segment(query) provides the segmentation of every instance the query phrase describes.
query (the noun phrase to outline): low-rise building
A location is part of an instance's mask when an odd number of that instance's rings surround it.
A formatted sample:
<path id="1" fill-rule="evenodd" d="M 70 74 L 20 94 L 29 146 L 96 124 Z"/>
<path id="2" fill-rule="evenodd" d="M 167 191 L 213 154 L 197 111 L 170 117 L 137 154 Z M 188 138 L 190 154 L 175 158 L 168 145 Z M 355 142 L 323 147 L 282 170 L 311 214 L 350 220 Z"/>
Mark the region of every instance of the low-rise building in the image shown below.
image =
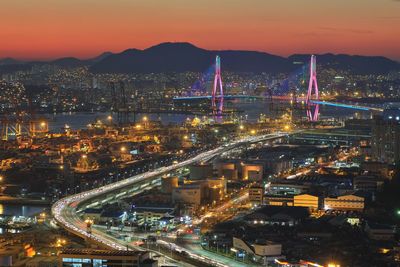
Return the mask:
<path id="1" fill-rule="evenodd" d="M 155 225 L 159 225 L 161 219 L 164 218 L 172 216 L 173 212 L 174 212 L 174 208 L 170 207 L 166 207 L 144 206 L 137 206 L 132 209 L 132 210 L 136 217 L 136 222 L 140 225 L 146 224 Z"/>
<path id="2" fill-rule="evenodd" d="M 375 192 L 382 186 L 384 181 L 383 178 L 373 175 L 362 175 L 360 176 L 354 177 L 353 182 L 354 190 L 358 190 L 368 192 Z"/>
<path id="3" fill-rule="evenodd" d="M 218 177 L 223 177 L 228 180 L 237 180 L 238 178 L 238 171 L 235 163 L 231 162 L 221 162 L 217 164 Z"/>
<path id="4" fill-rule="evenodd" d="M 165 176 L 161 178 L 161 190 L 164 194 L 165 193 L 171 194 L 173 190 L 173 189 L 178 187 L 178 177 L 176 176 Z"/>
<path id="5" fill-rule="evenodd" d="M 264 198 L 264 203 L 265 205 L 274 206 L 293 206 L 294 204 L 294 196 L 292 195 L 265 195 Z"/>
<path id="6" fill-rule="evenodd" d="M 246 241 L 242 239 L 235 237 L 233 237 L 233 246 L 234 250 L 240 251 L 244 251 L 247 254 L 251 254 L 255 256 L 257 258 L 264 258 L 271 257 L 280 256 L 282 252 L 282 245 L 271 241 L 263 240 L 256 240 L 253 242 Z"/>
<path id="7" fill-rule="evenodd" d="M 207 179 L 201 180 L 187 181 L 182 185 L 172 189 L 172 197 L 173 203 L 190 204 L 196 205 L 216 203 L 219 202 L 227 191 L 227 183 L 226 179 L 222 178 L 218 179 Z"/>
<path id="8" fill-rule="evenodd" d="M 256 210 L 252 213 L 245 216 L 244 221 L 250 225 L 257 226 L 269 225 L 286 226 L 293 226 L 297 225 L 309 216 L 309 212 L 307 208 L 303 207 L 284 207 L 270 206 L 266 206 Z"/>
<path id="9" fill-rule="evenodd" d="M 293 161 L 288 159 L 282 158 L 284 159 L 268 160 L 265 163 L 265 171 L 269 174 L 281 173 L 289 170 L 293 168 Z"/>
<path id="10" fill-rule="evenodd" d="M 173 203 L 177 203 L 190 204 L 197 205 L 197 206 L 201 204 L 202 188 L 199 184 L 185 184 L 172 190 L 172 199 Z"/>
<path id="11" fill-rule="evenodd" d="M 258 181 L 261 182 L 263 178 L 263 164 L 253 163 L 243 163 L 242 165 L 241 163 L 242 169 L 242 180 Z"/>
<path id="12" fill-rule="evenodd" d="M 320 198 L 317 196 L 312 195 L 308 194 L 302 194 L 298 195 L 295 195 L 294 198 L 294 206 L 301 207 L 306 207 L 310 209 L 311 211 L 315 211 L 319 209 L 320 209 L 321 205 Z"/>
<path id="13" fill-rule="evenodd" d="M 65 249 L 58 255 L 58 267 L 74 267 L 78 266 L 93 267 L 103 266 L 124 267 L 154 267 L 158 266 L 157 261 L 150 259 L 150 253 L 145 251 L 112 250 L 86 249 Z"/>
<path id="14" fill-rule="evenodd" d="M 392 240 L 394 239 L 395 231 L 393 226 L 380 224 L 375 223 L 371 222 L 367 222 L 365 225 L 364 229 L 370 239 L 377 240 Z"/>
<path id="15" fill-rule="evenodd" d="M 291 182 L 271 182 L 271 183 L 267 190 L 269 194 L 274 195 L 296 195 L 304 193 L 308 190 L 310 186 L 309 185 L 305 185 L 301 183 Z"/>
<path id="16" fill-rule="evenodd" d="M 197 164 L 194 164 L 189 166 L 190 174 L 190 180 L 201 180 L 214 177 L 213 176 L 213 165 L 208 163 L 201 163 Z"/>
<path id="17" fill-rule="evenodd" d="M 362 162 L 360 167 L 365 171 L 369 172 L 368 173 L 380 176 L 387 178 L 389 177 L 389 164 L 383 162 L 371 161 L 365 161 L 367 162 Z"/>
<path id="18" fill-rule="evenodd" d="M 345 211 L 349 210 L 354 211 L 362 211 L 364 208 L 364 204 L 365 200 L 364 197 L 353 195 L 342 195 L 344 196 L 332 197 L 328 197 L 324 199 L 324 209 L 327 210 L 338 210 Z"/>
<path id="19" fill-rule="evenodd" d="M 249 188 L 249 199 L 251 204 L 254 205 L 259 205 L 263 204 L 263 200 L 264 190 L 263 186 L 259 185 L 257 185 Z"/>

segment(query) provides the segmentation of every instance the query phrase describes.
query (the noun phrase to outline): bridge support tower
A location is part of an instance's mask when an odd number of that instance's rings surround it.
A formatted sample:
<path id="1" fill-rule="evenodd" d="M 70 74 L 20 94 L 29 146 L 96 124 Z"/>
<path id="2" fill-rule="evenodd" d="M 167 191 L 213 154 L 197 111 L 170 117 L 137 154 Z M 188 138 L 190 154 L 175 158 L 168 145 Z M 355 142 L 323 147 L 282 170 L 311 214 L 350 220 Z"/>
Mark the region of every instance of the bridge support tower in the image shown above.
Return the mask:
<path id="1" fill-rule="evenodd" d="M 312 122 L 317 122 L 319 117 L 319 104 L 312 103 L 314 99 L 315 100 L 319 101 L 319 95 L 317 79 L 316 66 L 316 56 L 312 54 L 311 58 L 310 67 L 310 77 L 308 90 L 306 98 L 307 112 L 307 116 L 309 121 Z"/>
<path id="2" fill-rule="evenodd" d="M 221 69 L 220 58 L 217 54 L 216 58 L 215 69 L 214 81 L 212 93 L 212 109 L 214 114 L 218 115 L 222 115 L 223 109 L 224 96 L 221 75 Z M 217 96 L 217 88 L 219 88 L 219 96 L 218 98 Z M 218 99 L 218 101 L 217 102 L 217 97 Z"/>

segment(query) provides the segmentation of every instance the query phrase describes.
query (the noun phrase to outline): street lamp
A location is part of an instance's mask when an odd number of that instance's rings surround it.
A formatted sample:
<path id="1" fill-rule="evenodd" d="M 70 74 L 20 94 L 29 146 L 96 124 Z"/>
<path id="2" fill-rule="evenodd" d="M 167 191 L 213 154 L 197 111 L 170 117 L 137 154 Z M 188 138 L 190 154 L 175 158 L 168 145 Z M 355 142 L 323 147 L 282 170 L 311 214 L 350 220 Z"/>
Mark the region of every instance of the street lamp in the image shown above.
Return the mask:
<path id="1" fill-rule="evenodd" d="M 110 114 L 107 118 L 107 119 L 111 125 L 113 118 Z"/>
<path id="2" fill-rule="evenodd" d="M 91 227 L 93 224 L 93 220 L 89 218 L 88 217 L 85 221 L 87 229 L 87 231 L 90 235 L 91 231 Z"/>
<path id="3" fill-rule="evenodd" d="M 123 145 L 120 149 L 120 151 L 124 153 L 125 151 L 126 153 L 126 147 L 124 146 Z"/>

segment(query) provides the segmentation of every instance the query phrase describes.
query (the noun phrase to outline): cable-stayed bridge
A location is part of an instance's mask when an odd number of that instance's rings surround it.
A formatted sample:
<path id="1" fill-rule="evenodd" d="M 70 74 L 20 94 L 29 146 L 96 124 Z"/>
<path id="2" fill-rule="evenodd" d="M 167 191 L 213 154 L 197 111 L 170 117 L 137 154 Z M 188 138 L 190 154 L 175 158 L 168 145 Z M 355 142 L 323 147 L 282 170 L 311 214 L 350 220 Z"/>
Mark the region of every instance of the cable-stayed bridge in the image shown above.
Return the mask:
<path id="1" fill-rule="evenodd" d="M 225 95 L 223 89 L 221 73 L 221 60 L 219 56 L 216 57 L 216 62 L 214 66 L 214 83 L 213 83 L 211 95 L 206 94 L 205 79 L 210 78 L 210 69 L 201 78 L 201 82 L 197 81 L 192 89 L 187 96 L 178 96 L 173 98 L 174 101 L 184 101 L 207 100 L 211 100 L 211 107 L 214 114 L 221 115 L 223 111 L 223 106 L 224 100 L 243 99 L 260 99 L 268 101 L 287 101 L 302 102 L 306 104 L 306 114 L 309 121 L 314 122 L 318 121 L 319 117 L 319 109 L 320 105 L 330 106 L 365 111 L 383 112 L 383 108 L 379 107 L 326 101 L 320 99 L 317 80 L 316 60 L 316 56 L 312 55 L 309 66 L 309 76 L 310 78 L 306 97 L 297 97 L 293 92 L 289 94 L 284 92 L 279 92 L 281 95 L 273 95 L 272 90 L 268 90 L 264 95 Z M 288 78 L 281 82 L 287 90 L 289 87 L 290 79 L 296 79 L 302 74 L 297 73 L 293 74 L 290 74 Z M 197 86 L 201 89 L 196 91 Z M 305 68 L 303 66 L 302 71 L 304 72 Z"/>

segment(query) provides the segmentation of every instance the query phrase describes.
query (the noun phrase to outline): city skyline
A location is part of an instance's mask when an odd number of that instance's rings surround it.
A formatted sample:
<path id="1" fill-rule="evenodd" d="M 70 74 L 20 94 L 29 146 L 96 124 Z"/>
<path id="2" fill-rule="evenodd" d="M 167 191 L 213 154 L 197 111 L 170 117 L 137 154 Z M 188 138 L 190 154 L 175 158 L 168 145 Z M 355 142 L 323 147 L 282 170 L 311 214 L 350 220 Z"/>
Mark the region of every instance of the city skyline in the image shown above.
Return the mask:
<path id="1" fill-rule="evenodd" d="M 400 53 L 397 48 L 400 43 L 400 28 L 397 23 L 400 19 L 400 2 L 392 0 L 379 1 L 375 0 L 363 1 L 362 8 L 357 1 L 342 1 L 314 3 L 306 0 L 299 4 L 293 0 L 283 1 L 264 1 L 252 0 L 251 3 L 239 1 L 221 1 L 214 3 L 208 0 L 189 4 L 180 0 L 169 1 L 168 4 L 155 1 L 84 1 L 58 1 L 54 3 L 47 1 L 29 1 L 4 3 L 0 21 L 5 27 L 0 34 L 2 41 L 0 45 L 0 58 L 10 57 L 25 60 L 45 60 L 70 56 L 81 58 L 90 58 L 106 51 L 117 53 L 130 48 L 143 49 L 162 42 L 189 42 L 206 49 L 217 50 L 231 49 L 236 50 L 255 50 L 283 56 L 299 53 L 336 53 L 385 56 L 400 61 Z"/>
<path id="2" fill-rule="evenodd" d="M 127 267 L 192 266 L 235 267 L 348 267 L 400 266 L 400 49 L 400 0 L 343 0 L 331 1 L 301 0 L 207 0 L 195 1 L 173 0 L 22 0 L 4 2 L 0 11 L 0 147 L 0 266 L 96 267 L 100 266 Z"/>

